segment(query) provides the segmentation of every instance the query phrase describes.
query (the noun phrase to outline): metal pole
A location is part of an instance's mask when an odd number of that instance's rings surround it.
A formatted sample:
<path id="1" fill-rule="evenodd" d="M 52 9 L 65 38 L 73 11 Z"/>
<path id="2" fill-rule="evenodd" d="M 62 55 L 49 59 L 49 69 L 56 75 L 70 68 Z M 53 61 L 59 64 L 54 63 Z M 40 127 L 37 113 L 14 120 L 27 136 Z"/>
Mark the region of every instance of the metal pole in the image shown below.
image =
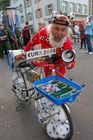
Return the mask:
<path id="1" fill-rule="evenodd" d="M 31 10 L 33 23 L 33 32 L 35 32 L 35 22 L 34 19 L 35 21 L 34 15 L 34 11 L 33 7 L 34 5 L 34 1 L 33 0 L 29 0 L 31 1 Z"/>
<path id="2" fill-rule="evenodd" d="M 24 5 L 25 15 L 26 22 L 28 20 L 27 17 L 26 6 L 26 0 L 22 0 L 24 1 Z"/>

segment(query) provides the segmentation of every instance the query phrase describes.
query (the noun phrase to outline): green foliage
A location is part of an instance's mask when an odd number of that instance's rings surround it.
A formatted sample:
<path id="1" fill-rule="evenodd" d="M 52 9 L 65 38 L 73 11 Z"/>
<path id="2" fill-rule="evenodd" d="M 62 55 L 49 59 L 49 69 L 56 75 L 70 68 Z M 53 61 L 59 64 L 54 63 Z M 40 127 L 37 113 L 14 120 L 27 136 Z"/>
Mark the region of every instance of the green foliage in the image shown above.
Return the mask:
<path id="1" fill-rule="evenodd" d="M 9 6 L 9 1 L 11 0 L 0 0 L 0 10 L 5 10 L 6 7 Z"/>

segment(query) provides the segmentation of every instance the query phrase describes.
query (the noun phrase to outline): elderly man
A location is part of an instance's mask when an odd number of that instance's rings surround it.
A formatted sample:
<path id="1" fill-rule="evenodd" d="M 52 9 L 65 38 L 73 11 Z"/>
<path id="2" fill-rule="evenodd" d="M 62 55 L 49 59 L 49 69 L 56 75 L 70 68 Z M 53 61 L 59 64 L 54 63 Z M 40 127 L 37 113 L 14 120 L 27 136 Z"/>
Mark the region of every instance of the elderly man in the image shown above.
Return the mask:
<path id="1" fill-rule="evenodd" d="M 68 16 L 62 15 L 58 15 L 57 17 L 53 18 L 52 23 L 38 32 L 39 33 L 35 34 L 33 38 L 32 38 L 24 49 L 25 52 L 30 51 L 28 50 L 34 49 L 32 48 L 38 44 L 40 44 L 42 50 L 43 49 L 52 48 L 56 48 L 55 62 L 54 66 L 55 64 L 55 69 L 56 75 L 63 76 L 65 74 L 66 70 L 66 69 L 70 69 L 74 66 L 75 62 L 76 61 L 72 61 L 70 64 L 64 63 L 61 57 L 61 54 L 64 49 L 68 49 L 72 50 L 72 44 L 69 37 L 68 36 L 68 31 L 69 21 L 67 17 Z M 52 74 L 52 70 L 51 67 L 47 66 L 43 69 L 45 70 L 45 75 L 46 77 L 51 75 Z M 20 58 L 21 57 L 22 59 L 22 54 L 21 56 L 17 56 Z"/>

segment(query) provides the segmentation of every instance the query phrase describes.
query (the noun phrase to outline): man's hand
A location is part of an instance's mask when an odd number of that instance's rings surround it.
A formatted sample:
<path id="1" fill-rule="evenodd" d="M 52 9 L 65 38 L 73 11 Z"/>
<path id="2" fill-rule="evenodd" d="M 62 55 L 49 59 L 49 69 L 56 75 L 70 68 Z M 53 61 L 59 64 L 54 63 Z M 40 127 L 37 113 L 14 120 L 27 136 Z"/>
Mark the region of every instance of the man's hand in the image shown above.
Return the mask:
<path id="1" fill-rule="evenodd" d="M 64 61 L 64 67 L 65 65 L 68 70 L 69 70 L 73 68 L 75 64 L 75 61 L 74 61 L 70 63 L 65 63 Z"/>
<path id="2" fill-rule="evenodd" d="M 67 67 L 72 63 L 67 63 L 63 61 L 63 65 Z"/>
<path id="3" fill-rule="evenodd" d="M 16 60 L 20 61 L 18 60 L 24 60 L 26 58 L 26 54 L 22 53 L 18 55 L 16 55 Z"/>

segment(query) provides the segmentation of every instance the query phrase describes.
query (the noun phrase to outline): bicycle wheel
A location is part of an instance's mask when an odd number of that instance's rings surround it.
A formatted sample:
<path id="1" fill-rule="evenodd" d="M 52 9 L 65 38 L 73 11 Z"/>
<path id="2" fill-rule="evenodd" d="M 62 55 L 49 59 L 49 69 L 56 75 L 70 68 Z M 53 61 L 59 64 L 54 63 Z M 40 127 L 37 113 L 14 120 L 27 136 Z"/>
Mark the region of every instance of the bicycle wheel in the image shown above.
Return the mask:
<path id="1" fill-rule="evenodd" d="M 31 99 L 32 95 L 34 94 L 33 90 L 26 91 L 32 87 L 29 88 L 29 86 L 25 77 L 24 73 L 23 73 L 19 70 L 18 72 L 17 70 L 13 76 L 12 81 L 12 89 L 14 93 L 15 91 L 15 94 L 20 101 L 25 101 L 26 102 Z"/>
<path id="2" fill-rule="evenodd" d="M 52 138 L 53 139 L 68 140 L 70 140 L 72 138 L 73 134 L 73 125 L 69 110 L 68 109 L 66 105 L 64 103 L 62 106 L 58 107 L 60 110 L 60 112 L 53 116 L 50 121 L 46 127 L 46 129 L 48 136 Z"/>

